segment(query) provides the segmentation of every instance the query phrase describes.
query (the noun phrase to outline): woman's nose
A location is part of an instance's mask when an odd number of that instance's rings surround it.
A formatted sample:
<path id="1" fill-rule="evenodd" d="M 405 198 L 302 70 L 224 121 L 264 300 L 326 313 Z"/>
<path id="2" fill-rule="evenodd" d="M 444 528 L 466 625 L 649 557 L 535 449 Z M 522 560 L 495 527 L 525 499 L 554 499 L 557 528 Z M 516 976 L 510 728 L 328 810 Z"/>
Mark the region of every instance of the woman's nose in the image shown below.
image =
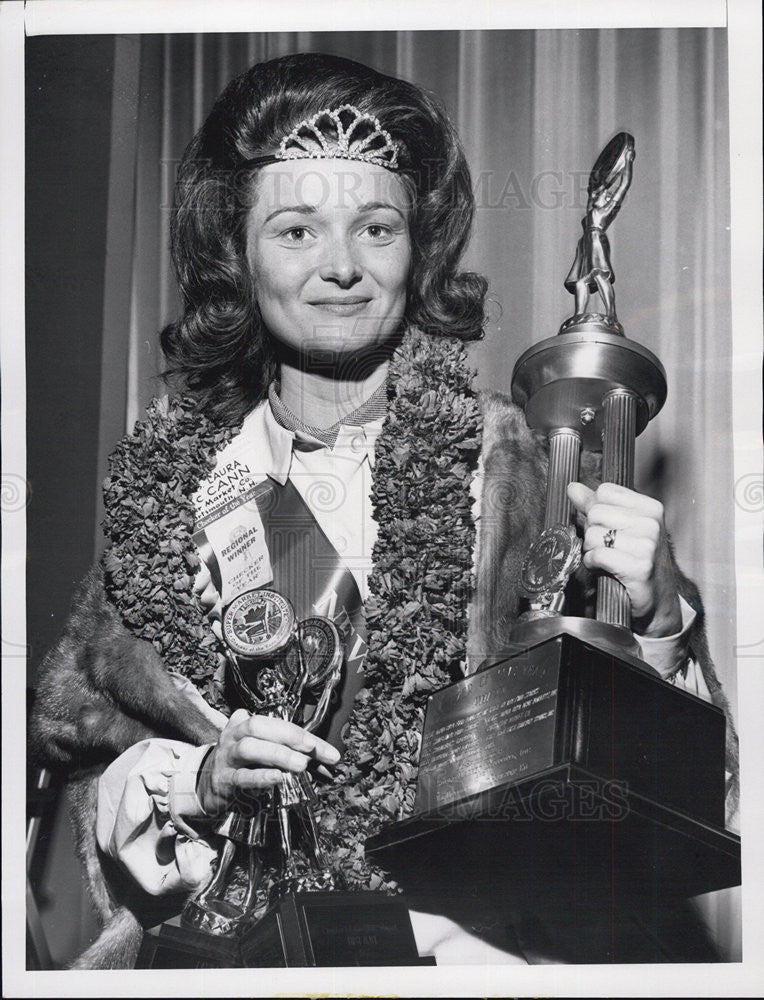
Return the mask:
<path id="1" fill-rule="evenodd" d="M 320 264 L 319 271 L 320 277 L 324 280 L 334 282 L 344 288 L 350 287 L 360 280 L 363 272 L 354 248 L 348 239 L 341 237 L 330 240 L 328 244 Z"/>

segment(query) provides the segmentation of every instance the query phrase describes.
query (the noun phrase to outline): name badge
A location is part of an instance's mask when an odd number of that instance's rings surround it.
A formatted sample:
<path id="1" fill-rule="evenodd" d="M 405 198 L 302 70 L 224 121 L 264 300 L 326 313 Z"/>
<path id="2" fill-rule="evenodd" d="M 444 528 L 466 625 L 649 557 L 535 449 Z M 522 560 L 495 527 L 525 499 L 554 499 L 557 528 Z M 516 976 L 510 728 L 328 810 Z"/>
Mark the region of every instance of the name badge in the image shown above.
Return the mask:
<path id="1" fill-rule="evenodd" d="M 267 480 L 257 481 L 247 464 L 235 459 L 212 472 L 209 481 L 196 493 L 197 522 L 194 541 L 210 572 L 223 604 L 227 604 L 243 592 L 265 586 L 273 580 L 273 570 L 257 498 L 267 486 Z"/>

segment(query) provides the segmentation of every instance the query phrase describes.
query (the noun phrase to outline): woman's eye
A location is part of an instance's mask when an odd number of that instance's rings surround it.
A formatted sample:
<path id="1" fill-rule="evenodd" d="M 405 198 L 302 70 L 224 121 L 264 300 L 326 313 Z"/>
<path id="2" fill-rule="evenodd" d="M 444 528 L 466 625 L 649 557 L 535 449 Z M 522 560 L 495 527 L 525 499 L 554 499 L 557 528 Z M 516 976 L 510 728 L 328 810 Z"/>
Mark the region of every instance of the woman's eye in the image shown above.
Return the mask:
<path id="1" fill-rule="evenodd" d="M 374 223 L 367 226 L 365 231 L 372 241 L 382 242 L 392 238 L 392 231 L 390 227 L 382 224 Z"/>
<path id="2" fill-rule="evenodd" d="M 293 227 L 282 234 L 283 239 L 288 243 L 299 244 L 306 242 L 309 232 L 305 227 Z"/>

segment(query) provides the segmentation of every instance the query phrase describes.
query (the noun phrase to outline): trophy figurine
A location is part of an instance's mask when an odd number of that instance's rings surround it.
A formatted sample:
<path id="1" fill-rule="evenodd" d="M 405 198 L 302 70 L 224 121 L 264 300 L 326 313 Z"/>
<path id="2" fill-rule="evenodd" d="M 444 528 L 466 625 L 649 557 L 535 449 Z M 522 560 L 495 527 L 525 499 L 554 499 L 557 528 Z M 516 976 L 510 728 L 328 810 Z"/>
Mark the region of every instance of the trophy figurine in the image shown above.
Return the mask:
<path id="1" fill-rule="evenodd" d="M 619 211 L 631 183 L 635 146 L 633 137 L 627 133 L 618 133 L 605 148 L 593 168 L 588 187 L 588 199 L 586 215 L 582 221 L 583 234 L 578 243 L 573 264 L 565 282 L 565 287 L 575 295 L 575 314 L 564 324 L 561 333 L 574 324 L 578 328 L 589 320 L 594 326 L 624 333 L 616 317 L 614 289 L 615 278 L 610 257 L 609 242 L 605 232 Z M 598 292 L 605 312 L 588 314 L 586 309 L 590 294 Z"/>
<path id="2" fill-rule="evenodd" d="M 693 895 L 740 883 L 740 839 L 724 828 L 725 719 L 722 710 L 664 681 L 644 660 L 631 629 L 631 606 L 625 589 L 607 573 L 598 578 L 595 618 L 566 614 L 566 592 L 581 559 L 581 541 L 572 522 L 567 486 L 578 478 L 582 447 L 602 454 L 602 481 L 633 488 L 635 440 L 661 408 L 668 392 L 664 367 L 651 351 L 626 336 L 616 314 L 610 246 L 605 231 L 623 205 L 633 175 L 634 137 L 622 131 L 606 145 L 591 172 L 586 216 L 565 286 L 575 297 L 575 310 L 556 335 L 532 346 L 515 363 L 512 396 L 524 410 L 527 424 L 549 438 L 549 469 L 543 527 L 522 564 L 520 586 L 529 606 L 514 624 L 508 645 L 485 659 L 476 672 L 430 696 L 425 714 L 413 815 L 381 830 L 366 842 L 366 855 L 391 872 L 406 891 L 428 891 L 427 879 L 447 873 L 454 898 L 496 899 L 505 908 L 545 905 L 558 914 L 587 903 L 610 915 L 640 898 L 658 920 L 661 908 Z"/>
<path id="3" fill-rule="evenodd" d="M 314 616 L 298 622 L 289 600 L 274 591 L 262 589 L 245 592 L 230 603 L 223 616 L 223 631 L 233 681 L 239 697 L 248 710 L 298 723 L 311 732 L 322 723 L 340 678 L 343 659 L 342 644 L 336 627 L 329 617 Z M 339 876 L 330 870 L 321 849 L 313 807 L 317 798 L 309 774 L 285 774 L 283 782 L 272 791 L 263 792 L 249 802 L 248 814 L 231 810 L 215 830 L 224 840 L 217 867 L 207 885 L 186 905 L 182 917 L 183 926 L 217 935 L 239 935 L 252 924 L 264 870 L 264 853 L 272 826 L 278 826 L 280 869 L 269 892 L 269 903 L 303 886 L 296 871 L 292 831 L 296 827 L 302 847 L 319 877 L 311 879 L 311 887 L 337 888 Z M 235 905 L 226 898 L 232 866 L 239 849 L 244 850 L 247 864 L 247 885 L 241 902 Z M 313 711 L 307 715 L 308 703 L 313 702 Z"/>

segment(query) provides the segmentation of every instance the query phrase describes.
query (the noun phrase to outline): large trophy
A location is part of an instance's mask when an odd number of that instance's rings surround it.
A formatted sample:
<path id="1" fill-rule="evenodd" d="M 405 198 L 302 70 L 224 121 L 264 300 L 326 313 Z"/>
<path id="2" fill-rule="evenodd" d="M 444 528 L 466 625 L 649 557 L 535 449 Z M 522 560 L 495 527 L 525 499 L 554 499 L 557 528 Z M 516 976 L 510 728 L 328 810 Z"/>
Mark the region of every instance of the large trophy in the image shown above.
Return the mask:
<path id="1" fill-rule="evenodd" d="M 531 427 L 549 436 L 549 470 L 544 528 L 524 559 L 521 584 L 528 606 L 516 624 L 509 647 L 482 663 L 476 673 L 430 696 L 424 724 L 414 814 L 367 840 L 367 855 L 392 872 L 407 891 L 426 891 L 428 879 L 460 898 L 496 899 L 510 911 L 531 901 L 558 908 L 591 902 L 611 912 L 642 899 L 656 911 L 686 897 L 740 883 L 740 839 L 724 829 L 725 717 L 718 708 L 666 682 L 644 662 L 630 628 L 630 604 L 624 588 L 611 576 L 598 577 L 595 618 L 566 615 L 566 585 L 580 562 L 581 543 L 573 525 L 566 487 L 578 477 L 581 448 L 602 452 L 602 480 L 633 487 L 635 438 L 663 406 L 667 390 L 664 368 L 652 352 L 626 337 L 616 315 L 610 249 L 605 231 L 623 203 L 632 175 L 634 139 L 621 132 L 604 149 L 592 170 L 583 232 L 565 285 L 575 296 L 575 311 L 556 335 L 533 346 L 517 360 L 511 390 Z"/>
<path id="2" fill-rule="evenodd" d="M 240 801 L 217 825 L 214 832 L 223 841 L 216 868 L 204 888 L 186 903 L 179 924 L 165 923 L 157 937 L 148 936 L 138 967 L 263 967 L 420 964 L 408 911 L 402 900 L 380 894 L 347 892 L 341 871 L 333 867 L 321 848 L 315 814 L 316 795 L 310 773 L 286 774 L 280 785 Z M 231 680 L 239 702 L 251 712 L 295 722 L 311 733 L 322 725 L 341 677 L 344 656 L 342 639 L 332 618 L 316 615 L 298 621 L 291 602 L 277 591 L 261 588 L 242 593 L 227 606 L 221 622 Z"/>

